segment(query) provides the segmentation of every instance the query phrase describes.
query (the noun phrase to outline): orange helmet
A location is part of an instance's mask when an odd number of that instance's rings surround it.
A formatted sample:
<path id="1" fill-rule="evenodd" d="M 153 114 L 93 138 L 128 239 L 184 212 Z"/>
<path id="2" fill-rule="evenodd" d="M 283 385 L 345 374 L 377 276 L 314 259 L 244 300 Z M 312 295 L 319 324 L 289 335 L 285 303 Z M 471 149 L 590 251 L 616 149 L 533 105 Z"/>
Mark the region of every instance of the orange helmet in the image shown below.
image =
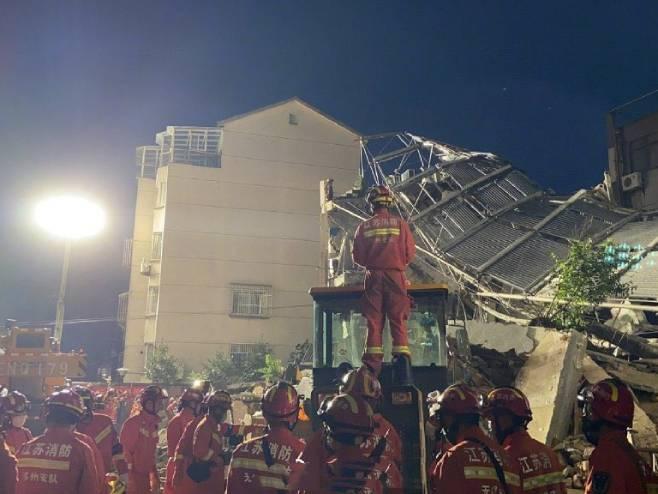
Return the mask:
<path id="1" fill-rule="evenodd" d="M 515 416 L 526 419 L 528 422 L 532 420 L 532 413 L 528 399 L 521 391 L 513 387 L 499 387 L 492 390 L 486 398 L 485 413 L 490 415 L 496 412 L 497 410 L 506 411 Z"/>
<path id="2" fill-rule="evenodd" d="M 167 391 L 159 386 L 155 385 L 150 385 L 145 388 L 142 392 L 140 398 L 140 403 L 142 407 L 145 407 L 146 403 L 150 401 L 156 402 L 156 401 L 168 399 L 168 395 Z"/>
<path id="3" fill-rule="evenodd" d="M 342 380 L 342 384 L 339 389 L 340 394 L 349 394 L 359 396 L 365 399 L 379 400 L 382 396 L 382 390 L 381 385 L 376 376 L 365 367 L 360 368 L 352 370 L 345 374 Z"/>
<path id="4" fill-rule="evenodd" d="M 277 384 L 270 387 L 265 391 L 262 400 L 262 411 L 265 418 L 269 421 L 284 421 L 290 424 L 295 422 L 299 409 L 299 400 L 297 392 L 293 386 L 286 382 L 282 381 Z"/>
<path id="5" fill-rule="evenodd" d="M 47 410 L 53 408 L 61 408 L 73 413 L 78 416 L 82 416 L 85 410 L 85 406 L 82 397 L 72 390 L 67 388 L 53 393 L 46 399 L 45 405 Z"/>
<path id="6" fill-rule="evenodd" d="M 366 197 L 366 201 L 374 208 L 379 207 L 384 207 L 388 208 L 392 206 L 395 200 L 393 195 L 391 191 L 388 187 L 381 185 L 375 186 L 370 189 Z"/>
<path id="7" fill-rule="evenodd" d="M 374 412 L 368 403 L 360 397 L 346 394 L 339 394 L 331 399 L 321 410 L 320 418 L 325 424 L 332 436 L 342 436 L 346 435 L 357 436 L 369 436 L 374 430 Z"/>
<path id="8" fill-rule="evenodd" d="M 221 408 L 225 410 L 229 410 L 232 405 L 232 398 L 228 392 L 219 390 L 214 392 L 206 397 L 203 403 L 208 409 Z"/>
<path id="9" fill-rule="evenodd" d="M 445 389 L 436 402 L 439 412 L 445 412 L 457 415 L 478 414 L 482 413 L 481 403 L 477 393 L 471 388 L 464 384 L 454 384 Z"/>
<path id="10" fill-rule="evenodd" d="M 27 414 L 29 409 L 29 404 L 30 404 L 25 395 L 17 391 L 10 391 L 5 398 L 5 406 L 7 415 L 14 416 Z"/>
<path id="11" fill-rule="evenodd" d="M 579 396 L 579 400 L 584 404 L 583 411 L 583 415 L 587 416 L 595 420 L 598 419 L 623 427 L 632 427 L 634 412 L 634 402 L 633 397 L 629 389 L 625 384 L 613 379 L 607 379 L 583 390 Z"/>

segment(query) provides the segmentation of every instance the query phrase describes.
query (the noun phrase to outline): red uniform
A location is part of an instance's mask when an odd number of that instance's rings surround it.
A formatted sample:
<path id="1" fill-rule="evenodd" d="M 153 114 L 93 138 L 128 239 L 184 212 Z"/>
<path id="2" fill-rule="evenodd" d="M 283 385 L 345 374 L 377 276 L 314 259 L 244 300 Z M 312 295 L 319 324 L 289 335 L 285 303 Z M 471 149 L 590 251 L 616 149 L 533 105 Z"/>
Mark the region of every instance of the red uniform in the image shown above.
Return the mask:
<path id="1" fill-rule="evenodd" d="M 157 491 L 152 484 L 156 484 L 157 474 L 155 461 L 156 449 L 158 441 L 158 425 L 160 420 L 158 416 L 150 414 L 145 411 L 131 417 L 124 423 L 120 437 L 120 441 L 123 447 L 123 451 L 128 468 L 128 481 L 127 492 L 134 494 L 150 494 Z"/>
<path id="2" fill-rule="evenodd" d="M 379 413 L 375 413 L 374 416 L 375 424 L 375 428 L 372 441 L 370 441 L 373 450 L 381 437 L 386 437 L 386 445 L 384 455 L 397 464 L 401 464 L 402 458 L 402 441 L 397 431 L 394 427 L 384 416 Z M 364 448 L 368 447 L 368 441 L 360 446 Z"/>
<path id="3" fill-rule="evenodd" d="M 17 463 L 15 457 L 11 454 L 0 433 L 0 494 L 16 494 L 17 472 Z"/>
<path id="4" fill-rule="evenodd" d="M 211 415 L 205 415 L 195 429 L 194 434 L 192 448 L 192 453 L 195 460 L 206 462 L 210 462 L 210 478 L 204 482 L 198 483 L 201 488 L 200 492 L 211 494 L 220 493 L 224 492 L 225 486 L 224 474 L 223 443 L 219 430 L 217 421 Z"/>
<path id="5" fill-rule="evenodd" d="M 393 342 L 392 354 L 409 354 L 407 328 L 406 322 L 410 309 L 410 301 L 407 295 L 407 283 L 404 273 L 407 265 L 413 260 L 415 253 L 415 243 L 408 224 L 401 218 L 390 214 L 387 209 L 378 209 L 373 217 L 359 225 L 355 234 L 352 254 L 354 262 L 366 268 L 365 291 L 362 303 L 362 312 L 367 321 L 368 333 L 363 361 L 379 373 L 383 356 L 382 334 L 386 318 L 388 318 Z"/>
<path id="6" fill-rule="evenodd" d="M 188 408 L 184 408 L 171 419 L 167 427 L 167 440 L 168 460 L 166 468 L 166 478 L 164 490 L 165 494 L 172 494 L 175 492 L 173 486 L 173 478 L 176 460 L 175 458 L 176 448 L 186 427 L 195 417 L 193 411 Z"/>
<path id="7" fill-rule="evenodd" d="M 22 427 L 16 427 L 10 426 L 4 433 L 6 442 L 10 452 L 15 455 L 22 445 L 34 438 L 33 437 L 29 429 Z"/>
<path id="8" fill-rule="evenodd" d="M 596 447 L 589 458 L 589 471 L 585 490 L 585 494 L 658 494 L 658 480 L 627 440 L 625 430 L 618 431 L 610 431 L 602 434 Z"/>
<path id="9" fill-rule="evenodd" d="M 104 474 L 113 471 L 113 466 L 121 474 L 127 473 L 127 467 L 125 463 L 123 454 L 118 451 L 119 439 L 112 419 L 108 416 L 103 414 L 93 413 L 90 420 L 83 420 L 79 422 L 76 428 L 78 432 L 85 434 L 93 439 L 101 454 L 103 461 L 100 466 Z"/>
<path id="10" fill-rule="evenodd" d="M 78 432 L 74 432 L 75 437 L 87 445 L 91 451 L 94 462 L 94 470 L 95 470 L 98 483 L 98 488 L 97 493 L 102 494 L 106 491 L 105 484 L 105 473 L 103 470 L 103 456 L 92 438 L 85 434 Z"/>
<path id="11" fill-rule="evenodd" d="M 18 494 L 87 494 L 97 492 L 98 488 L 98 476 L 94 466 L 93 453 L 87 445 L 81 441 L 67 428 L 56 427 L 47 429 L 45 433 L 23 445 L 18 453 Z"/>
<path id="12" fill-rule="evenodd" d="M 179 494 L 193 494 L 202 492 L 200 485 L 192 480 L 187 474 L 187 469 L 193 461 L 193 446 L 194 434 L 198 425 L 205 416 L 200 416 L 194 418 L 185 428 L 176 448 L 174 457 L 175 459 L 174 471 L 172 479 L 172 485 L 174 493 Z"/>
<path id="13" fill-rule="evenodd" d="M 457 493 L 462 494 L 505 494 L 493 464 L 484 448 L 476 440 L 486 445 L 493 453 L 504 472 L 505 478 L 510 494 L 518 494 L 522 492 L 517 468 L 498 444 L 484 434 L 479 427 L 475 426 L 467 429 L 463 434 L 458 437 L 457 444 L 448 450 L 440 459 L 431 473 L 430 480 L 431 490 L 433 494 Z"/>
<path id="14" fill-rule="evenodd" d="M 290 473 L 298 457 L 304 449 L 304 442 L 295 436 L 286 427 L 275 427 L 264 436 L 243 443 L 237 447 L 233 453 L 228 476 L 226 494 L 275 494 L 281 490 L 287 490 Z M 270 451 L 272 464 L 268 466 L 263 450 L 265 443 L 268 443 Z"/>

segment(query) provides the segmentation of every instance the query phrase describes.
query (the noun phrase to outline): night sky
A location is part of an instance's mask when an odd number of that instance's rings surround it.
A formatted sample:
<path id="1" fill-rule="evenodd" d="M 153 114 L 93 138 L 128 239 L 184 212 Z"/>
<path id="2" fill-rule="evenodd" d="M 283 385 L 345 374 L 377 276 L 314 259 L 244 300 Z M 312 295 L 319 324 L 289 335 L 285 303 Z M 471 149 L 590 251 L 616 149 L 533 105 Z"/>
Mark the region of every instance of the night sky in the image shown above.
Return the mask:
<path id="1" fill-rule="evenodd" d="M 168 125 L 213 125 L 217 120 L 297 95 L 363 133 L 405 130 L 472 149 L 499 153 L 542 185 L 563 193 L 598 183 L 606 166 L 605 114 L 610 108 L 658 87 L 658 2 L 409 1 L 143 1 L 0 0 L 0 316 L 26 321 L 53 321 L 63 245 L 38 230 L 30 220 L 34 200 L 48 193 L 82 191 L 97 198 L 109 211 L 110 225 L 101 237 L 80 242 L 75 248 L 67 301 L 67 319 L 114 317 L 117 294 L 127 289 L 127 273 L 120 268 L 122 241 L 131 235 L 135 188 L 134 147 L 154 142 L 154 134 Z M 65 342 L 69 347 L 82 345 L 103 356 L 113 324 L 67 326 Z"/>

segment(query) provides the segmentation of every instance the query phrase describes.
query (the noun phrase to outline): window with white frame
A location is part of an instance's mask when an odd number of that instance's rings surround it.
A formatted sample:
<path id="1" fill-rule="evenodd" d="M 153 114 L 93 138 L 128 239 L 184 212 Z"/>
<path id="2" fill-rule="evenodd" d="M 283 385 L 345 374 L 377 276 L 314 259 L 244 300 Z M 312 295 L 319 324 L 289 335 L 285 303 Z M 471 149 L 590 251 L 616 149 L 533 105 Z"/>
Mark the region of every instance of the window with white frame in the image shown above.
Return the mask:
<path id="1" fill-rule="evenodd" d="M 231 284 L 232 300 L 231 315 L 241 317 L 254 317 L 267 318 L 271 316 L 272 304 L 272 287 L 269 285 Z"/>
<path id="2" fill-rule="evenodd" d="M 154 232 L 152 236 L 152 243 L 151 260 L 160 260 L 162 253 L 162 232 Z"/>
<path id="3" fill-rule="evenodd" d="M 165 181 L 161 181 L 158 186 L 157 191 L 156 206 L 159 207 L 163 207 L 165 204 L 166 197 L 167 191 L 167 182 Z"/>
<path id="4" fill-rule="evenodd" d="M 159 286 L 148 286 L 147 309 L 147 315 L 155 315 L 157 311 L 158 307 L 159 295 Z"/>

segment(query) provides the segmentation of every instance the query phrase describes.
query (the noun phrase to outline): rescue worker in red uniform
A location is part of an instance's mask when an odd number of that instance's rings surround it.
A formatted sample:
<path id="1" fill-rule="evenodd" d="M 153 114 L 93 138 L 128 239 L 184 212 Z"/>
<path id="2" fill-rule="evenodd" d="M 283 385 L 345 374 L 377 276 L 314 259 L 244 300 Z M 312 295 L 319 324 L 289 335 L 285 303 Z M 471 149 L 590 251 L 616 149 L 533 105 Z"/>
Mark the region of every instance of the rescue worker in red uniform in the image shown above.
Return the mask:
<path id="1" fill-rule="evenodd" d="M 428 419 L 425 428 L 425 433 L 428 440 L 428 444 L 433 444 L 432 448 L 428 450 L 429 452 L 428 457 L 429 463 L 428 472 L 430 475 L 440 460 L 444 453 L 448 451 L 452 446 L 443 432 L 438 415 L 440 407 L 439 402 L 441 395 L 440 391 L 436 390 L 429 393 L 426 400 L 428 407 Z"/>
<path id="2" fill-rule="evenodd" d="M 6 418 L 5 435 L 7 444 L 11 453 L 15 455 L 21 446 L 33 438 L 30 430 L 24 427 L 29 409 L 29 403 L 25 395 L 17 391 L 11 391 L 6 397 Z"/>
<path id="3" fill-rule="evenodd" d="M 443 392 L 438 401 L 438 420 L 447 438 L 453 446 L 440 458 L 430 475 L 431 493 L 436 494 L 454 493 L 467 494 L 481 494 L 485 492 L 492 494 L 518 494 L 522 492 L 517 468 L 500 446 L 483 432 L 479 425 L 482 412 L 480 401 L 475 391 L 463 384 L 456 384 L 449 387 Z"/>
<path id="4" fill-rule="evenodd" d="M 106 485 L 105 474 L 103 470 L 103 458 L 99 449 L 92 438 L 87 435 L 74 430 L 74 436 L 88 446 L 91 451 L 94 462 L 94 466 L 97 476 L 97 482 L 98 488 L 96 492 L 99 494 L 105 494 L 106 490 Z"/>
<path id="5" fill-rule="evenodd" d="M 127 492 L 131 494 L 159 494 L 159 479 L 157 473 L 155 459 L 158 440 L 158 432 L 160 419 L 159 413 L 165 410 L 168 400 L 168 396 L 165 390 L 158 386 L 152 385 L 145 388 L 140 397 L 141 412 L 127 419 L 123 426 L 120 436 L 121 443 L 128 470 Z"/>
<path id="6" fill-rule="evenodd" d="M 200 406 L 203 400 L 203 395 L 200 390 L 192 389 L 186 389 L 179 399 L 177 414 L 170 420 L 167 429 L 167 438 L 168 460 L 166 468 L 165 494 L 174 494 L 173 479 L 175 464 L 175 454 L 176 448 L 184 431 L 187 426 L 200 412 Z"/>
<path id="7" fill-rule="evenodd" d="M 2 395 L 3 390 L 0 385 L 0 494 L 16 494 L 17 472 L 17 463 L 14 455 L 10 452 L 5 440 L 4 432 L 6 421 L 9 417 L 7 414 L 7 397 Z"/>
<path id="8" fill-rule="evenodd" d="M 289 476 L 297 458 L 304 449 L 304 442 L 292 433 L 297 421 L 299 410 L 299 397 L 294 387 L 284 381 L 265 390 L 261 403 L 263 415 L 269 428 L 265 435 L 243 443 L 237 447 L 233 453 L 228 474 L 226 494 L 276 494 L 281 491 L 287 491 Z"/>
<path id="9" fill-rule="evenodd" d="M 18 452 L 18 494 L 86 494 L 99 492 L 99 479 L 92 452 L 88 445 L 76 437 L 75 427 L 84 413 L 84 405 L 79 395 L 69 389 L 65 389 L 54 393 L 46 400 L 45 407 L 46 430 L 44 434 L 24 444 Z"/>
<path id="10" fill-rule="evenodd" d="M 532 412 L 526 396 L 518 389 L 511 387 L 499 387 L 492 390 L 487 397 L 485 414 L 489 418 L 493 434 L 512 460 L 516 462 L 521 479 L 522 490 L 526 494 L 566 494 L 566 487 L 563 481 L 562 471 L 563 467 L 553 450 L 544 444 L 532 438 L 527 431 L 527 425 L 532 419 Z"/>
<path id="11" fill-rule="evenodd" d="M 367 201 L 371 206 L 374 216 L 360 224 L 355 233 L 352 255 L 355 263 L 366 268 L 365 289 L 362 304 L 362 312 L 367 322 L 368 330 L 363 362 L 378 376 L 381 370 L 383 351 L 382 335 L 386 318 L 388 318 L 393 342 L 392 352 L 395 362 L 404 359 L 401 363 L 404 368 L 409 369 L 411 356 L 408 344 L 407 321 L 410 310 L 410 300 L 407 294 L 407 281 L 405 275 L 405 269 L 415 256 L 415 242 L 408 224 L 401 218 L 390 213 L 388 209 L 394 205 L 394 199 L 390 190 L 382 185 L 371 189 L 367 196 Z"/>
<path id="12" fill-rule="evenodd" d="M 373 436 L 375 424 L 374 414 L 369 404 L 359 397 L 341 393 L 324 403 L 319 413 L 324 429 L 321 442 L 307 445 L 291 473 L 288 490 L 300 494 L 323 494 L 337 492 L 350 492 L 356 494 L 380 494 L 384 492 L 403 492 L 399 472 L 394 462 L 383 456 L 385 444 L 383 437 L 375 449 L 369 452 L 359 446 Z"/>
<path id="13" fill-rule="evenodd" d="M 232 404 L 232 399 L 226 391 L 216 391 L 203 400 L 207 411 L 195 428 L 193 434 L 191 451 L 193 460 L 191 465 L 187 468 L 187 473 L 192 480 L 198 484 L 195 492 L 206 494 L 212 494 L 220 492 L 224 492 L 225 486 L 224 469 L 225 465 L 222 436 L 219 427 L 226 418 Z"/>
<path id="14" fill-rule="evenodd" d="M 402 460 L 402 442 L 398 433 L 394 426 L 379 412 L 383 395 L 381 385 L 377 377 L 365 367 L 361 367 L 358 369 L 352 370 L 343 376 L 342 383 L 339 389 L 339 393 L 357 396 L 365 400 L 371 407 L 374 413 L 375 427 L 372 439 L 367 441 L 361 445 L 364 448 L 374 448 L 382 437 L 386 437 L 386 446 L 383 455 L 387 457 L 398 465 L 400 465 Z"/>
<path id="15" fill-rule="evenodd" d="M 107 415 L 94 412 L 94 396 L 90 389 L 84 386 L 76 386 L 72 389 L 80 395 L 83 400 L 85 407 L 85 412 L 82 418 L 76 427 L 77 431 L 90 437 L 101 453 L 102 461 L 99 466 L 103 476 L 108 473 L 116 469 L 120 475 L 120 479 L 127 484 L 127 468 L 118 435 L 114 426 L 112 419 Z"/>
<path id="16" fill-rule="evenodd" d="M 632 394 L 626 385 L 617 380 L 607 379 L 583 390 L 579 397 L 583 407 L 583 417 L 582 428 L 586 437 L 595 447 L 589 459 L 589 470 L 584 494 L 658 494 L 658 479 L 627 439 L 627 429 L 632 426 L 634 414 L 634 402 Z"/>

